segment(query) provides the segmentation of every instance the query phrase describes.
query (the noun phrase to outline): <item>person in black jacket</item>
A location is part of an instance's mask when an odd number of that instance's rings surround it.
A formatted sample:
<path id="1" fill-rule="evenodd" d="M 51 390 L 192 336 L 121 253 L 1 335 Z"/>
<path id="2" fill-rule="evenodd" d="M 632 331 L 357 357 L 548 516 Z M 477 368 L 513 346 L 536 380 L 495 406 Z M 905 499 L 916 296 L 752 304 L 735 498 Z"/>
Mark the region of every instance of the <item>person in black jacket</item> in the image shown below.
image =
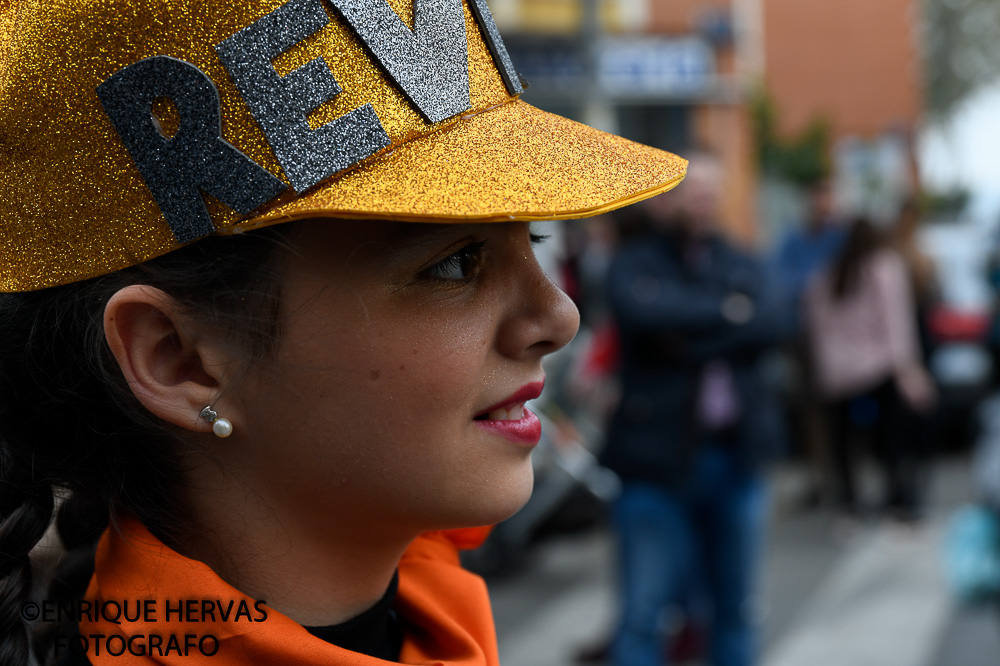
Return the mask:
<path id="1" fill-rule="evenodd" d="M 695 155 L 686 180 L 678 189 L 675 210 L 663 210 L 662 201 L 652 199 L 645 208 L 650 224 L 650 234 L 622 247 L 609 269 L 609 291 L 620 334 L 622 399 L 610 423 L 603 462 L 621 476 L 624 489 L 613 510 L 620 537 L 623 609 L 620 628 L 611 650 L 615 666 L 662 666 L 661 616 L 664 609 L 686 593 L 693 576 L 700 576 L 710 605 L 710 654 L 714 666 L 745 666 L 753 662 L 755 641 L 751 615 L 754 572 L 767 503 L 761 464 L 775 452 L 781 438 L 779 407 L 762 374 L 762 359 L 791 327 L 790 316 L 779 287 L 756 258 L 727 241 L 716 231 L 721 191 L 721 166 L 712 155 Z"/>

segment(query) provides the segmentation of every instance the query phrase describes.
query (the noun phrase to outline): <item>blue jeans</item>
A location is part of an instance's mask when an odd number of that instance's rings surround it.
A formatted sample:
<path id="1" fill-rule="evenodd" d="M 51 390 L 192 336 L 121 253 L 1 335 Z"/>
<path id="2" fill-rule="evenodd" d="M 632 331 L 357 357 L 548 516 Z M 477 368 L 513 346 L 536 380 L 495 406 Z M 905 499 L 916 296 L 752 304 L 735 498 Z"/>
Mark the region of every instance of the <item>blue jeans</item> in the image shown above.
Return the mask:
<path id="1" fill-rule="evenodd" d="M 623 610 L 619 630 L 612 647 L 612 663 L 616 666 L 664 666 L 666 659 L 661 623 L 662 611 L 690 596 L 692 589 L 709 603 L 710 663 L 714 666 L 748 666 L 754 662 L 758 646 L 754 621 L 754 585 L 766 510 L 765 484 L 759 473 L 746 470 L 727 448 L 711 445 L 698 452 L 685 483 L 676 489 L 645 482 L 626 482 L 613 510 L 620 541 L 620 562 Z"/>

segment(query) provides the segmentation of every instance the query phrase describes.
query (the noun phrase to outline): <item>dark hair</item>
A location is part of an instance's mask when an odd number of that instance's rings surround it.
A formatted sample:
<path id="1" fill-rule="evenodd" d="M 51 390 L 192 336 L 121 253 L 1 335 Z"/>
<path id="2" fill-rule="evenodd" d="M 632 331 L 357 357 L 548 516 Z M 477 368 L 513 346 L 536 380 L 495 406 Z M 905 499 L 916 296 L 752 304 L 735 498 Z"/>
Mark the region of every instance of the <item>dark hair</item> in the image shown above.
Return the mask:
<path id="1" fill-rule="evenodd" d="M 858 282 L 861 271 L 868 258 L 886 245 L 884 237 L 867 218 L 857 217 L 852 220 L 842 247 L 832 263 L 832 293 L 836 299 L 842 299 L 850 294 L 855 288 Z"/>
<path id="2" fill-rule="evenodd" d="M 0 664 L 25 664 L 47 660 L 52 634 L 67 629 L 54 627 L 34 637 L 19 611 L 32 592 L 32 565 L 28 554 L 46 532 L 57 506 L 56 528 L 66 552 L 60 559 L 47 595 L 55 600 L 80 597 L 90 579 L 98 536 L 121 514 L 133 514 L 168 544 L 183 524 L 183 510 L 177 499 L 180 470 L 177 446 L 180 430 L 155 418 L 135 399 L 104 339 L 103 310 L 113 294 L 129 284 L 145 284 L 162 290 L 242 353 L 248 364 L 272 355 L 279 336 L 281 248 L 292 224 L 238 235 L 208 238 L 141 265 L 79 283 L 32 292 L 0 295 Z"/>

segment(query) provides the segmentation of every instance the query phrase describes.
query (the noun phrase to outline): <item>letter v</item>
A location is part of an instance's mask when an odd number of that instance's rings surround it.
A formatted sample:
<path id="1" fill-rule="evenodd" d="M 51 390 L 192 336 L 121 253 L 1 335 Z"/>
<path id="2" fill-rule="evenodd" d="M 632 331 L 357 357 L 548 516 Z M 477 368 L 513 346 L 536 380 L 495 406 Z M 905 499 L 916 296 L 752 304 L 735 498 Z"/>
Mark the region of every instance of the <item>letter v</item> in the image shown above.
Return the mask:
<path id="1" fill-rule="evenodd" d="M 466 32 L 462 0 L 414 0 L 415 29 L 411 31 L 385 0 L 328 0 L 347 21 L 378 61 L 411 101 L 430 122 L 439 122 L 469 109 L 471 105 L 470 97 Z"/>

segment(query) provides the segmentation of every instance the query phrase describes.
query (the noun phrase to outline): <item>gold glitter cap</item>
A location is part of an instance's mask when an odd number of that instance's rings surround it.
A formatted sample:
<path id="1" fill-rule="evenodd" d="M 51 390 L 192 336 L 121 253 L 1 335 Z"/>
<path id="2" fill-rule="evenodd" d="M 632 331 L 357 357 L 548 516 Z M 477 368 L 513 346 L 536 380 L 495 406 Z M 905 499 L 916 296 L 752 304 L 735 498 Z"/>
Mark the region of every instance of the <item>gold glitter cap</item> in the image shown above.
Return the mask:
<path id="1" fill-rule="evenodd" d="M 677 156 L 610 135 L 535 108 L 517 98 L 521 87 L 483 0 L 7 0 L 0 0 L 0 238 L 2 245 L 0 292 L 30 291 L 99 276 L 158 257 L 208 233 L 225 234 L 306 217 L 374 218 L 405 221 L 482 222 L 576 218 L 612 210 L 670 189 L 682 180 L 687 163 Z M 203 211 L 205 224 L 186 226 L 178 200 Z M 192 117 L 211 118 L 210 128 L 191 131 Z M 155 64 L 148 74 L 125 77 L 139 71 L 137 63 Z M 338 130 L 338 141 L 323 143 L 322 136 Z M 141 139 L 150 126 L 156 129 L 155 139 Z M 302 176 L 317 159 L 323 168 Z M 109 82 L 127 81 L 111 94 Z M 200 143 L 189 138 L 217 132 Z M 345 118 L 364 119 L 347 128 Z"/>

